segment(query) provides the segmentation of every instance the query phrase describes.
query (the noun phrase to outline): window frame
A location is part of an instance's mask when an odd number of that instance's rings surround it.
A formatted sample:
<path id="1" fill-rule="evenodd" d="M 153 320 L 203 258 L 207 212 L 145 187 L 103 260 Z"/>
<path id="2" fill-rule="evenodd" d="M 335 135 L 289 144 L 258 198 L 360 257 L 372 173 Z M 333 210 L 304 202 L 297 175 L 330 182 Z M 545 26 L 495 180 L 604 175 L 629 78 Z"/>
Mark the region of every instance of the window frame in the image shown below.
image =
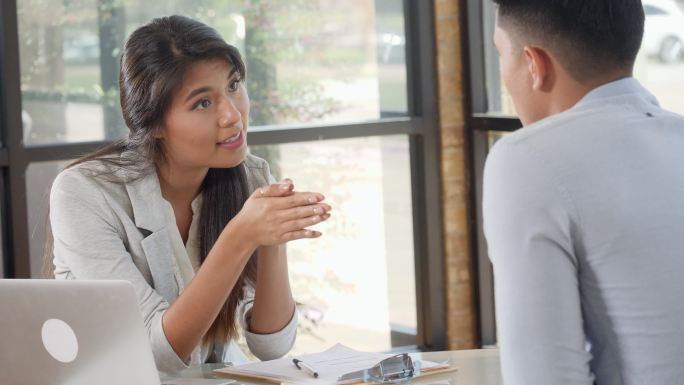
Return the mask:
<path id="1" fill-rule="evenodd" d="M 408 135 L 411 170 L 417 321 L 417 339 L 415 349 L 426 350 L 442 350 L 446 348 L 446 320 L 444 298 L 442 218 L 440 179 L 440 154 L 436 99 L 437 94 L 433 5 L 431 1 L 402 0 L 405 20 L 408 112 L 406 117 L 385 118 L 376 121 L 335 125 L 322 125 L 281 127 L 275 126 L 260 127 L 250 133 L 250 145 L 270 145 L 295 142 L 401 134 Z M 22 105 L 20 74 L 17 6 L 17 0 L 5 0 L 0 3 L 0 121 L 0 135 L 2 142 L 0 149 L 0 197 L 2 204 L 2 231 L 5 278 L 31 278 L 26 180 L 25 174 L 29 165 L 36 162 L 68 160 L 94 150 L 111 142 L 62 143 L 51 145 L 27 146 L 23 145 Z"/>
<path id="2" fill-rule="evenodd" d="M 476 267 L 477 283 L 477 312 L 479 320 L 479 338 L 481 346 L 494 346 L 497 342 L 493 268 L 488 256 L 486 240 L 483 232 L 482 199 L 483 178 L 485 161 L 489 151 L 489 134 L 512 132 L 523 126 L 518 118 L 490 112 L 501 108 L 497 101 L 491 101 L 489 96 L 500 94 L 501 90 L 499 64 L 493 50 L 485 47 L 493 47 L 494 17 L 485 19 L 485 15 L 494 15 L 495 5 L 489 0 L 460 0 L 465 9 L 464 22 L 464 42 L 466 83 L 465 88 L 466 112 L 466 129 L 470 132 L 471 160 L 471 173 L 473 180 L 471 191 L 474 206 L 472 235 L 474 247 L 473 262 Z"/>

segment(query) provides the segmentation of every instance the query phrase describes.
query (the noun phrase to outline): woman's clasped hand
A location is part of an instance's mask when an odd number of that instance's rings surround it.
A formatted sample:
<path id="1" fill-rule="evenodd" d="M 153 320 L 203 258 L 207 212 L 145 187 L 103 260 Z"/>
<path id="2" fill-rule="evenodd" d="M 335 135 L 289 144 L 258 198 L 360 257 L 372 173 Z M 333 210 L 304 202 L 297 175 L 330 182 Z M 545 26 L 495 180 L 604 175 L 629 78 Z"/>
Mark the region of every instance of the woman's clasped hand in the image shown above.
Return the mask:
<path id="1" fill-rule="evenodd" d="M 262 187 L 256 190 L 245 203 L 242 209 L 233 220 L 234 224 L 241 229 L 243 239 L 256 247 L 282 244 L 286 242 L 306 238 L 316 238 L 322 235 L 320 231 L 310 229 L 310 227 L 330 219 L 332 207 L 324 202 L 325 198 L 323 194 L 315 192 L 298 192 L 294 190 L 294 185 L 290 179 L 281 182 Z"/>

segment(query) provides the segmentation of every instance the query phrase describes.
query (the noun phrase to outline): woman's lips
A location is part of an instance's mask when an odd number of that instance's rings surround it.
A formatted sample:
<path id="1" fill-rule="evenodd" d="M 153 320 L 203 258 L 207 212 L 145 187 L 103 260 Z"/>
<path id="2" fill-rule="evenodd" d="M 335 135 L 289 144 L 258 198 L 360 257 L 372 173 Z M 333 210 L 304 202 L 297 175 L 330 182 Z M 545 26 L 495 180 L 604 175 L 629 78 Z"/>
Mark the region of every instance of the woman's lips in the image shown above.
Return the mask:
<path id="1" fill-rule="evenodd" d="M 241 147 L 244 142 L 244 136 L 242 130 L 235 135 L 222 142 L 216 143 L 221 147 L 227 149 L 236 149 L 240 147 Z"/>

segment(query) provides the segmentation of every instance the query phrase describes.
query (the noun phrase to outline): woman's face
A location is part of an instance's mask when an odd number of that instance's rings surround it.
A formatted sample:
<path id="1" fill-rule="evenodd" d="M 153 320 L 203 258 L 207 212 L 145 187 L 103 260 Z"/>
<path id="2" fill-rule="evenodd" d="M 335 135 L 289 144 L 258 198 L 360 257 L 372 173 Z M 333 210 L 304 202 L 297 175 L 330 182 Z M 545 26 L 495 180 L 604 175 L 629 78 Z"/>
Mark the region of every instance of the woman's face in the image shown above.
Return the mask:
<path id="1" fill-rule="evenodd" d="M 229 63 L 220 59 L 213 59 L 195 62 L 189 67 L 181 84 L 173 96 L 170 106 L 164 117 L 164 125 L 157 136 L 161 141 L 164 153 L 168 166 L 184 169 L 211 168 L 227 168 L 239 165 L 245 159 L 247 148 L 246 137 L 249 115 L 249 99 L 242 80 Z"/>

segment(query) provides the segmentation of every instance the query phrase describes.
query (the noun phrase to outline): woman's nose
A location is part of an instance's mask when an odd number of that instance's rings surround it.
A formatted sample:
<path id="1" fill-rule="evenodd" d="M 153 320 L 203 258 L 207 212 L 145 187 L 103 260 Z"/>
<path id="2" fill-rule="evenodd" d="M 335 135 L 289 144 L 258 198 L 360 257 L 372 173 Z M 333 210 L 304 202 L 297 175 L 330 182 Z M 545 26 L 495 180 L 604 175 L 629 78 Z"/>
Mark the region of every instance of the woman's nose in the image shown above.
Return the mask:
<path id="1" fill-rule="evenodd" d="M 235 125 L 240 121 L 241 115 L 240 111 L 237 108 L 232 100 L 228 97 L 224 97 L 221 101 L 219 107 L 219 118 L 218 122 L 220 127 L 231 127 Z"/>

